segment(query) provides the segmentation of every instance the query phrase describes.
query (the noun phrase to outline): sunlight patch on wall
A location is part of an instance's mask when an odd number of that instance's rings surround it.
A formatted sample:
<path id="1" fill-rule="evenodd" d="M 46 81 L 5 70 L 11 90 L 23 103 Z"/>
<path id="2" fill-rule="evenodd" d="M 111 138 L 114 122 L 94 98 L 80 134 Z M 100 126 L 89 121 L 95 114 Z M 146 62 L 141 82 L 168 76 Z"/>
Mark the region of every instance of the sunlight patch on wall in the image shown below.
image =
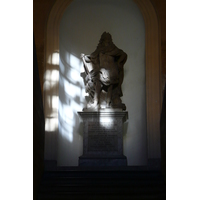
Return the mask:
<path id="1" fill-rule="evenodd" d="M 73 128 L 71 125 L 70 127 L 68 123 L 64 123 L 64 125 L 59 119 L 59 132 L 62 136 L 62 137 L 66 139 L 71 143 L 73 142 Z"/>
<path id="2" fill-rule="evenodd" d="M 46 70 L 45 75 L 45 79 L 49 81 L 58 81 L 59 79 L 59 71 L 55 69 L 51 70 Z"/>
<path id="3" fill-rule="evenodd" d="M 73 111 L 70 106 L 71 105 L 63 104 L 59 99 L 59 113 L 60 113 L 63 120 L 65 121 L 66 119 L 67 118 L 71 120 L 72 122 L 74 115 Z M 72 125 L 71 123 L 70 125 Z"/>
<path id="4" fill-rule="evenodd" d="M 70 75 L 72 80 L 73 79 L 75 81 L 77 81 L 80 77 L 80 73 L 76 70 L 72 69 L 74 70 L 70 70 Z"/>
<path id="5" fill-rule="evenodd" d="M 54 52 L 54 53 L 51 54 L 53 55 L 49 55 L 48 60 L 48 62 L 46 63 L 54 65 L 59 65 L 59 53 L 58 52 Z"/>
<path id="6" fill-rule="evenodd" d="M 59 106 L 58 110 L 59 114 L 59 132 L 61 136 L 71 143 L 73 143 L 73 134 L 77 134 L 78 128 L 75 123 L 79 118 L 77 114 L 77 112 L 82 110 L 84 106 L 85 94 L 84 83 L 83 79 L 80 74 L 83 69 L 82 63 L 81 63 L 80 59 L 73 55 L 67 52 L 66 51 L 64 58 L 65 59 L 60 59 L 60 73 L 59 86 L 60 84 L 59 92 L 61 96 L 59 96 Z"/>
<path id="7" fill-rule="evenodd" d="M 56 130 L 58 127 L 58 119 L 56 118 L 46 118 L 45 121 L 45 131 L 51 132 Z"/>
<path id="8" fill-rule="evenodd" d="M 47 63 L 51 66 L 45 71 L 44 78 L 44 82 L 43 87 L 45 94 L 46 92 L 46 97 L 44 106 L 45 110 L 45 131 L 51 132 L 55 132 L 58 128 L 58 95 L 56 95 L 58 89 L 59 77 L 59 66 L 58 68 L 59 62 L 59 52 L 57 51 L 48 56 L 48 61 Z"/>
<path id="9" fill-rule="evenodd" d="M 54 70 L 51 71 L 51 81 L 55 81 L 58 82 L 59 80 L 59 71 L 54 69 Z"/>
<path id="10" fill-rule="evenodd" d="M 67 65 L 66 67 L 62 62 L 61 60 L 61 64 L 60 64 L 62 72 L 64 71 L 64 65 L 66 68 L 66 74 L 65 74 L 70 81 L 75 84 L 77 83 L 77 82 L 83 86 L 84 86 L 83 83 L 82 79 L 80 75 L 80 72 L 81 70 L 84 71 L 82 63 L 80 59 L 73 55 L 67 52 L 66 52 L 64 60 Z"/>
<path id="11" fill-rule="evenodd" d="M 49 81 L 51 80 L 51 70 L 46 70 L 45 75 L 44 73 L 44 78 Z"/>
<path id="12" fill-rule="evenodd" d="M 64 87 L 66 94 L 67 94 L 73 98 L 75 98 L 75 97 L 80 95 L 81 93 L 81 88 L 66 80 L 64 80 Z"/>
<path id="13" fill-rule="evenodd" d="M 52 96 L 52 108 L 57 110 L 58 108 L 58 96 Z"/>
<path id="14" fill-rule="evenodd" d="M 80 59 L 79 59 L 73 55 L 71 53 L 70 56 L 70 60 L 69 58 L 70 64 L 70 66 L 74 68 L 75 69 L 79 70 L 80 68 Z"/>
<path id="15" fill-rule="evenodd" d="M 50 86 L 50 82 L 46 80 L 44 83 L 43 88 L 45 90 L 50 90 L 51 84 Z"/>

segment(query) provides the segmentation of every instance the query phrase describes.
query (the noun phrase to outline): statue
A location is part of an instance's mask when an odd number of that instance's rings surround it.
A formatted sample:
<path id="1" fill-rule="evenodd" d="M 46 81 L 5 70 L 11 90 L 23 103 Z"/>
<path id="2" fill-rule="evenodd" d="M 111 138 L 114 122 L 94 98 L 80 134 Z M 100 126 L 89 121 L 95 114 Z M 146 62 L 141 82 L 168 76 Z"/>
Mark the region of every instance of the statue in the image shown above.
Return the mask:
<path id="1" fill-rule="evenodd" d="M 121 86 L 123 81 L 124 73 L 123 67 L 127 59 L 127 54 L 122 50 L 117 48 L 112 41 L 112 38 L 110 34 L 105 31 L 101 36 L 99 43 L 95 51 L 89 55 L 81 54 L 81 58 L 83 62 L 85 71 L 86 92 L 89 94 L 90 100 L 87 105 L 87 107 L 83 110 L 97 110 L 101 109 L 104 101 L 106 108 L 119 108 L 126 111 L 126 106 L 121 101 L 120 97 L 123 96 Z"/>

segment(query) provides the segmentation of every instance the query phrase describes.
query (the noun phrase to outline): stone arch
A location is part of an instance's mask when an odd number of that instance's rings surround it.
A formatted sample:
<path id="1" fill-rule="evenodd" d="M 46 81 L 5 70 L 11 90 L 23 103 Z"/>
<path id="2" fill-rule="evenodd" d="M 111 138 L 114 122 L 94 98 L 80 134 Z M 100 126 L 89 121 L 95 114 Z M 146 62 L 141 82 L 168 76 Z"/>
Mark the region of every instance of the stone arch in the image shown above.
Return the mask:
<path id="1" fill-rule="evenodd" d="M 147 123 L 147 133 L 148 155 L 148 159 L 160 158 L 160 112 L 161 108 L 160 87 L 160 41 L 159 31 L 158 24 L 158 19 L 154 8 L 150 1 L 151 0 L 133 0 L 138 6 L 143 16 L 145 24 L 145 28 L 146 32 L 145 34 L 146 52 L 146 101 Z M 50 160 L 56 160 L 56 140 L 58 132 L 58 94 L 59 90 L 58 86 L 59 78 L 59 28 L 61 19 L 65 10 L 73 0 L 57 0 L 54 5 L 49 15 L 46 28 L 45 59 L 44 91 L 44 98 L 45 124 L 45 159 Z M 46 88 L 50 88 L 51 94 L 47 92 Z M 48 134 L 49 131 L 52 134 Z"/>

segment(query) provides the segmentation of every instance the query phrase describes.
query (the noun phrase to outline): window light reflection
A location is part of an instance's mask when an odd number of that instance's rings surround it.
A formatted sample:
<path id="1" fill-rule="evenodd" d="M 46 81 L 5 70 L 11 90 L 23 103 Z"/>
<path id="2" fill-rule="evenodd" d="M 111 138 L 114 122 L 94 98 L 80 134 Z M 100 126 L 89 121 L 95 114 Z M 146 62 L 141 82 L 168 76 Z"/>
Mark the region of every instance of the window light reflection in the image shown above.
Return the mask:
<path id="1" fill-rule="evenodd" d="M 58 96 L 52 96 L 52 108 L 57 109 L 58 109 Z"/>
<path id="2" fill-rule="evenodd" d="M 49 132 L 54 131 L 58 128 L 58 119 L 56 118 L 46 118 L 45 121 L 45 131 L 51 131 Z"/>
<path id="3" fill-rule="evenodd" d="M 84 87 L 84 83 L 82 77 L 80 76 L 81 70 L 83 71 L 84 70 L 82 64 L 82 63 L 79 58 L 78 58 L 74 55 L 67 52 L 66 53 L 64 59 L 65 63 L 64 65 L 62 59 L 60 59 L 60 74 L 59 85 L 61 86 L 59 90 L 60 94 L 64 93 L 66 95 L 60 95 L 59 104 L 59 135 L 65 138 L 71 143 L 73 143 L 73 134 L 76 133 L 77 135 L 78 127 L 76 123 L 79 117 L 78 118 L 77 112 L 82 110 L 84 105 L 85 96 L 83 91 L 85 91 Z"/>
<path id="4" fill-rule="evenodd" d="M 54 52 L 54 53 L 51 54 L 53 55 L 49 55 L 48 60 L 48 64 L 57 65 L 59 65 L 59 53 L 58 52 Z"/>

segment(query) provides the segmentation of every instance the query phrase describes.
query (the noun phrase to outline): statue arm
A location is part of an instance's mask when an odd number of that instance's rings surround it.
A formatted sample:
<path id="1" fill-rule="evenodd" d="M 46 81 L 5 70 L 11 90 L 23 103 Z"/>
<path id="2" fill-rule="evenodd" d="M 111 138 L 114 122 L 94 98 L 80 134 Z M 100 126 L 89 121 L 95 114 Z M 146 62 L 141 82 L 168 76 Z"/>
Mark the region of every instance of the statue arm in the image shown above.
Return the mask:
<path id="1" fill-rule="evenodd" d="M 118 60 L 118 63 L 123 66 L 125 63 L 127 59 L 127 54 L 121 50 L 120 56 Z"/>
<path id="2" fill-rule="evenodd" d="M 124 75 L 123 65 L 124 65 L 127 59 L 127 55 L 123 50 L 116 48 L 108 55 L 110 55 L 117 58 L 116 63 L 117 61 L 119 72 L 119 78 L 118 89 L 120 98 L 122 95 L 123 97 L 122 89 L 121 91 L 121 86 L 123 81 Z"/>
<path id="3" fill-rule="evenodd" d="M 81 53 L 81 58 L 83 62 L 84 66 L 85 72 L 87 75 L 89 73 L 90 65 L 91 65 L 91 61 L 88 55 L 82 54 Z"/>
<path id="4" fill-rule="evenodd" d="M 125 63 L 127 59 L 127 55 L 123 50 L 119 49 L 117 47 L 112 51 L 107 54 L 114 57 L 118 57 L 117 62 L 120 68 L 121 67 L 125 64 Z"/>

